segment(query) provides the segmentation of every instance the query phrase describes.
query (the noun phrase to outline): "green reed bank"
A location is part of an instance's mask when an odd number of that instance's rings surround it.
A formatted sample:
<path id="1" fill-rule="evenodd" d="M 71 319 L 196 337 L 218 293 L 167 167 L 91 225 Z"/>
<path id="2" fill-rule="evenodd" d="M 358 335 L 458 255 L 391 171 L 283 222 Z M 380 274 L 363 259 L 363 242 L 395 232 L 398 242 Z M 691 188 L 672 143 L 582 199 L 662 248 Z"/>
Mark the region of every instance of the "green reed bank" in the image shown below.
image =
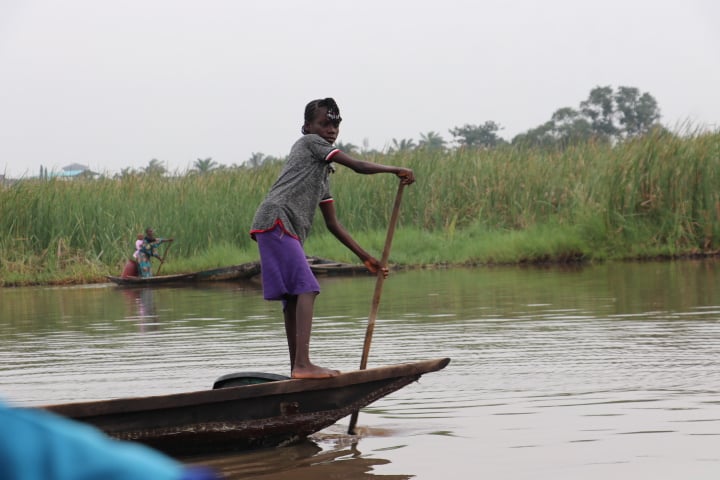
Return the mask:
<path id="1" fill-rule="evenodd" d="M 590 142 L 554 149 L 526 148 L 507 145 L 492 149 L 416 150 L 360 158 L 411 168 L 416 172 L 417 183 L 405 189 L 390 263 L 406 266 L 587 261 L 714 255 L 720 243 L 720 132 L 682 135 L 659 131 L 649 135 L 616 144 Z M 247 234 L 254 212 L 283 165 L 280 161 L 252 168 L 244 166 L 170 176 L 139 174 L 73 180 L 28 178 L 0 183 L 0 282 L 2 286 L 103 281 L 106 274 L 117 274 L 133 251 L 136 235 L 151 225 L 160 236 L 176 238 L 162 272 L 175 273 L 257 260 L 256 246 Z M 397 186 L 396 179 L 379 175 L 357 183 L 353 173 L 339 166 L 330 181 L 340 220 L 360 243 L 380 256 Z M 358 261 L 326 231 L 320 219 L 306 244 L 307 254 L 353 262 Z"/>

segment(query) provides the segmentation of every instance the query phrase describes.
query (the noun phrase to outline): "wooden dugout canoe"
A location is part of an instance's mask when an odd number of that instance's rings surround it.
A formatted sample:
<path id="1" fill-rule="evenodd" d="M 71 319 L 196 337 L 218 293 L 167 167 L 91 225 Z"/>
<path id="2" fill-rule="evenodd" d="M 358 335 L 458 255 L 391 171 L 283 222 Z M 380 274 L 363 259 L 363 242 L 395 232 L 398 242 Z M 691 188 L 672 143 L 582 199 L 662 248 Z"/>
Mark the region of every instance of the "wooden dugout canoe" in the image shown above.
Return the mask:
<path id="1" fill-rule="evenodd" d="M 244 450 L 290 444 L 327 427 L 356 411 L 417 380 L 424 374 L 441 370 L 450 362 L 450 358 L 445 358 L 348 372 L 329 379 L 280 380 L 201 391 L 160 396 L 127 398 L 99 401 L 44 406 L 46 410 L 95 426 L 114 438 L 140 442 L 172 455 L 181 456 L 232 450 Z"/>
<path id="2" fill-rule="evenodd" d="M 162 275 L 145 278 L 134 276 L 107 276 L 106 278 L 114 283 L 124 286 L 145 286 L 166 284 L 189 283 L 217 281 L 231 281 L 248 279 L 256 275 L 260 272 L 260 266 L 259 262 L 250 262 L 248 263 L 223 267 L 196 272 L 168 275 Z"/>

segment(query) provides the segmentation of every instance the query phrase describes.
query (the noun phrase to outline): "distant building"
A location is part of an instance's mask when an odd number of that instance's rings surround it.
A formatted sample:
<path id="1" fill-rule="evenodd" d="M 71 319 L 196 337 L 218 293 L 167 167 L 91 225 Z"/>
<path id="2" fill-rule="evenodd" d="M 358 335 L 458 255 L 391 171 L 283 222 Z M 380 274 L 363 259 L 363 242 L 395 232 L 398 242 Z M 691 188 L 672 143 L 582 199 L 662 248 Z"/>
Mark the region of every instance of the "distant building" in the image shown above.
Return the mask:
<path id="1" fill-rule="evenodd" d="M 54 172 L 49 175 L 53 177 L 64 178 L 72 178 L 87 177 L 91 178 L 99 174 L 90 170 L 88 166 L 83 165 L 75 163 L 69 165 L 62 168 L 62 171 L 58 172 Z"/>

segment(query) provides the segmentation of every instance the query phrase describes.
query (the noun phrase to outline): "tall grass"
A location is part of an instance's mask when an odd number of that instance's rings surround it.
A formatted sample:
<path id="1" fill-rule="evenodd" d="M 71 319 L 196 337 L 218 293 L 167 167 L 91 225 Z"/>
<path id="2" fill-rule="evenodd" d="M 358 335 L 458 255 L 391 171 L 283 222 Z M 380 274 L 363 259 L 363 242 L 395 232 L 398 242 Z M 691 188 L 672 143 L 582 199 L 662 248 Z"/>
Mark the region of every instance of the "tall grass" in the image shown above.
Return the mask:
<path id="1" fill-rule="evenodd" d="M 459 150 L 444 152 L 421 150 L 377 156 L 371 161 L 414 168 L 418 182 L 405 190 L 398 233 L 394 245 L 394 260 L 407 264 L 513 262 L 592 258 L 629 258 L 714 252 L 720 239 L 720 132 L 680 135 L 658 132 L 616 145 L 586 143 L 561 150 L 506 147 L 489 150 Z M 0 276 L 6 285 L 15 279 L 84 278 L 117 271 L 131 252 L 135 236 L 151 225 L 160 236 L 174 237 L 172 258 L 197 266 L 192 259 L 205 258 L 205 264 L 255 257 L 256 249 L 247 232 L 256 208 L 279 172 L 279 164 L 250 169 L 238 169 L 168 178 L 137 175 L 118 179 L 44 181 L 27 179 L 0 188 Z M 331 181 L 340 221 L 363 245 L 374 251 L 381 250 L 398 181 L 389 175 L 360 176 L 340 166 Z M 317 254 L 352 259 L 327 233 L 319 219 L 306 245 Z"/>

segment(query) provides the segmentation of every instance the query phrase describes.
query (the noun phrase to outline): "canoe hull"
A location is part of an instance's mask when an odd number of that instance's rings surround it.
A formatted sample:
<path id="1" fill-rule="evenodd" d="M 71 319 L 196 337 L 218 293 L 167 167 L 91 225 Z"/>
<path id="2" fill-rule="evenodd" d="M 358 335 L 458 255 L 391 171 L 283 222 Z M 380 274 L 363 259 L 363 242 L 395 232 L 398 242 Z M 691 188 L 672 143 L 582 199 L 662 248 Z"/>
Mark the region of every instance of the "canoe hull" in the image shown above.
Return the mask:
<path id="1" fill-rule="evenodd" d="M 189 273 L 157 276 L 146 278 L 125 275 L 121 276 L 107 276 L 106 278 L 112 282 L 122 286 L 144 286 L 170 284 L 195 283 L 200 282 L 223 281 L 231 281 L 248 279 L 260 273 L 260 262 L 250 262 L 248 263 L 224 267 Z"/>
<path id="2" fill-rule="evenodd" d="M 245 450 L 290 444 L 333 424 L 342 418 L 415 381 L 423 374 L 443 369 L 449 362 L 448 358 L 344 373 L 331 379 L 311 380 L 284 380 L 258 384 L 163 396 L 133 398 L 48 406 L 42 408 L 96 426 L 114 438 L 140 442 L 175 456 L 181 456 L 230 450 Z"/>
<path id="3" fill-rule="evenodd" d="M 178 283 L 185 283 L 194 281 L 195 274 L 191 273 L 185 274 L 165 275 L 146 278 L 129 276 L 125 277 L 110 276 L 106 276 L 107 279 L 118 285 L 125 286 L 141 286 L 160 285 Z"/>
<path id="4" fill-rule="evenodd" d="M 357 275 L 372 275 L 363 264 L 351 264 L 339 262 L 314 256 L 311 257 L 307 257 L 308 264 L 315 275 L 329 276 L 336 275 L 340 276 Z"/>
<path id="5" fill-rule="evenodd" d="M 126 286 L 144 286 L 189 283 L 246 280 L 256 276 L 261 272 L 260 262 L 249 262 L 247 263 L 189 273 L 170 275 L 164 275 L 145 278 L 130 274 L 132 270 L 126 269 L 121 276 L 105 276 L 109 280 L 117 285 Z M 315 276 L 350 275 L 369 275 L 367 268 L 363 265 L 341 263 L 317 257 L 307 257 L 308 263 Z"/>

